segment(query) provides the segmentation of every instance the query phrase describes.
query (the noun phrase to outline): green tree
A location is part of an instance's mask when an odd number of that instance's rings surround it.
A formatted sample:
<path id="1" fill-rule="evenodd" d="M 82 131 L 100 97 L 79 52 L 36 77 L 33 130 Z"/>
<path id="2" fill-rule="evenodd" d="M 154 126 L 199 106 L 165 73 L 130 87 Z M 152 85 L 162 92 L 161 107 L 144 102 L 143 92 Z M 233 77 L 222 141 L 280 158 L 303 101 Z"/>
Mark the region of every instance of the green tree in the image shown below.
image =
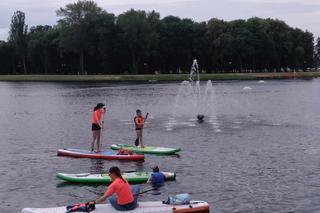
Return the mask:
<path id="1" fill-rule="evenodd" d="M 303 64 L 303 60 L 305 52 L 304 48 L 300 46 L 299 46 L 295 48 L 294 53 L 295 67 L 296 69 L 300 69 L 301 67 L 302 62 Z"/>
<path id="2" fill-rule="evenodd" d="M 160 15 L 154 11 L 147 13 L 144 11 L 136 11 L 132 9 L 120 15 L 119 15 L 117 23 L 120 28 L 122 32 L 121 35 L 126 49 L 123 51 L 127 51 L 129 53 L 127 62 L 130 64 L 129 70 L 134 74 L 138 74 L 140 69 L 148 62 L 144 61 L 151 55 L 151 50 L 157 46 L 159 39 L 159 33 L 155 30 L 159 21 Z"/>
<path id="3" fill-rule="evenodd" d="M 26 63 L 27 53 L 27 42 L 28 38 L 27 35 L 28 27 L 25 23 L 25 15 L 24 13 L 20 11 L 16 11 L 12 17 L 9 35 L 9 40 L 12 45 L 13 45 L 15 52 L 15 54 L 18 58 L 18 66 L 22 65 L 23 73 L 27 75 L 27 67 Z"/>
<path id="4" fill-rule="evenodd" d="M 315 48 L 315 56 L 316 66 L 319 66 L 320 64 L 320 37 L 318 37 L 316 41 Z"/>
<path id="5" fill-rule="evenodd" d="M 1 41 L 0 42 L 0 74 L 12 74 L 13 57 L 13 53 L 14 51 L 12 46 L 9 42 Z"/>
<path id="6" fill-rule="evenodd" d="M 67 51 L 73 52 L 78 54 L 79 60 L 79 73 L 84 75 L 85 71 L 85 58 L 86 52 L 90 49 L 93 44 L 90 42 L 91 34 L 93 33 L 92 26 L 95 22 L 97 16 L 103 13 L 102 8 L 98 7 L 94 1 L 80 0 L 77 3 L 67 4 L 64 8 L 60 8 L 57 12 L 58 17 L 59 16 L 63 18 L 58 21 L 61 29 L 62 36 L 61 37 L 61 48 Z"/>
<path id="7" fill-rule="evenodd" d="M 51 35 L 51 31 L 53 31 L 52 27 L 47 25 L 43 26 L 39 25 L 39 26 L 32 27 L 30 28 L 29 37 L 29 56 L 31 59 L 31 67 L 33 67 L 33 72 L 35 73 L 39 73 L 48 74 L 49 72 L 49 62 L 51 59 L 52 55 L 50 55 L 50 48 L 52 44 L 53 41 Z"/>

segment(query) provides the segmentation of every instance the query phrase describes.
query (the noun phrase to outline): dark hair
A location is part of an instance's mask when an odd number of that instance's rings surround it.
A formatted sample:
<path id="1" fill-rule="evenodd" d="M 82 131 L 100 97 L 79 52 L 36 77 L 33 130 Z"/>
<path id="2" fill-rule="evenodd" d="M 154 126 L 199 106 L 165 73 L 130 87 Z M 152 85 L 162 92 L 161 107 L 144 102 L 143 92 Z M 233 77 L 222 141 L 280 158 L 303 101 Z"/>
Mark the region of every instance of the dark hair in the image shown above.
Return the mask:
<path id="1" fill-rule="evenodd" d="M 137 108 L 136 113 L 141 113 L 141 111 L 142 110 L 138 109 Z"/>
<path id="2" fill-rule="evenodd" d="M 99 103 L 94 107 L 94 111 L 95 111 L 104 107 L 105 107 L 105 104 L 101 103 Z"/>
<path id="3" fill-rule="evenodd" d="M 109 173 L 115 174 L 116 176 L 123 180 L 123 182 L 126 182 L 125 178 L 124 180 L 121 174 L 120 169 L 118 167 L 114 166 L 115 167 L 111 167 L 109 170 Z"/>
<path id="4" fill-rule="evenodd" d="M 159 172 L 160 171 L 158 166 L 156 166 L 153 168 L 153 172 Z"/>

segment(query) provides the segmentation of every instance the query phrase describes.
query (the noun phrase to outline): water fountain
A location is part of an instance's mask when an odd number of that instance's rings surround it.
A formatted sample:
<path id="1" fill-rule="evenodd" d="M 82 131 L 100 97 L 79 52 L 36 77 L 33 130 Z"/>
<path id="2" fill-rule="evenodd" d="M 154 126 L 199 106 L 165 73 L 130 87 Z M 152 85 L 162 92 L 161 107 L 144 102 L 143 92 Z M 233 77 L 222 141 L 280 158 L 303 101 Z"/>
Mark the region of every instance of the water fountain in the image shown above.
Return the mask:
<path id="1" fill-rule="evenodd" d="M 198 122 L 203 122 L 206 115 L 214 116 L 214 110 L 213 106 L 215 97 L 213 88 L 211 80 L 208 81 L 203 93 L 202 88 L 200 84 L 200 75 L 199 68 L 196 58 L 192 64 L 190 72 L 189 81 L 183 81 L 180 86 L 176 99 L 174 109 L 174 114 L 178 116 L 180 115 L 185 116 L 196 116 Z"/>

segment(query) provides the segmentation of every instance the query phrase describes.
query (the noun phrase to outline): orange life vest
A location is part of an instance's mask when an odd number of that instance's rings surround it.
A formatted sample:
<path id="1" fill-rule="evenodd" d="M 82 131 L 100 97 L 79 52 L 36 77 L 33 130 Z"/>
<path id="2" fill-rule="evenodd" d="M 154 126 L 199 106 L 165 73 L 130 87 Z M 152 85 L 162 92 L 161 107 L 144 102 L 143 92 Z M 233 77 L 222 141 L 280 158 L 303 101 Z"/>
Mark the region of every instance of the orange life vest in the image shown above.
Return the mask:
<path id="1" fill-rule="evenodd" d="M 138 128 L 142 129 L 144 125 L 144 122 L 145 120 L 143 116 L 137 116 L 134 118 L 134 122 L 137 129 Z"/>

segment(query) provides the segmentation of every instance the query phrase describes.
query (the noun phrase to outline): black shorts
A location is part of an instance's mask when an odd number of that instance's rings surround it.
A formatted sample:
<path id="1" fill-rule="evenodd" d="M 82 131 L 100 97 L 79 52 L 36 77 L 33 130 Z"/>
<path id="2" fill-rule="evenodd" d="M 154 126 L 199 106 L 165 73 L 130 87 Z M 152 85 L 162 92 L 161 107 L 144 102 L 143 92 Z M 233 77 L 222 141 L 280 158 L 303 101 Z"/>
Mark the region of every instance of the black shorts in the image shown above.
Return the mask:
<path id="1" fill-rule="evenodd" d="M 101 127 L 97 124 L 93 123 L 92 126 L 92 131 L 96 131 L 101 130 Z"/>
<path id="2" fill-rule="evenodd" d="M 136 128 L 136 130 L 142 130 L 142 128 Z"/>

